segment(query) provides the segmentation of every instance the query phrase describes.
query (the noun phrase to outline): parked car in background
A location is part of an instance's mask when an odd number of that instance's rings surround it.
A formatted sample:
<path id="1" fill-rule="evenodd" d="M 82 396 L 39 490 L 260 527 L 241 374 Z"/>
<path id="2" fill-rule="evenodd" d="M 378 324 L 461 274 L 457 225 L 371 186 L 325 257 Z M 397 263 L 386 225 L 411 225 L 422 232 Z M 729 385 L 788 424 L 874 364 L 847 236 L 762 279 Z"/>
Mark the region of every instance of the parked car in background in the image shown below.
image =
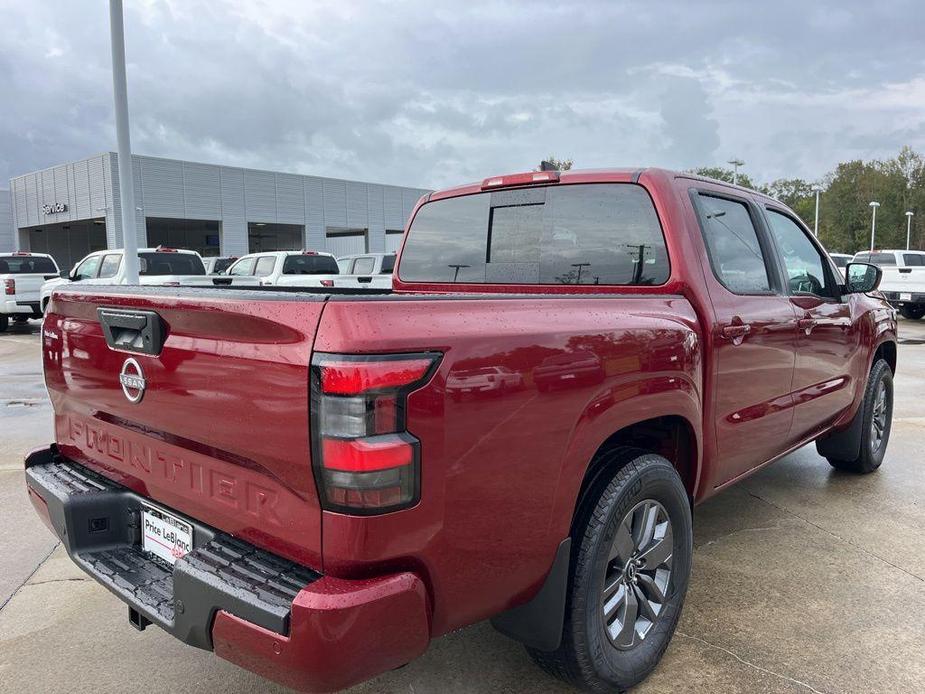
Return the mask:
<path id="1" fill-rule="evenodd" d="M 876 292 L 879 268 L 852 262 L 843 281 L 823 248 L 794 212 L 766 195 L 688 174 L 652 169 L 530 172 L 493 178 L 428 195 L 414 207 L 390 291 L 144 287 L 95 287 L 56 290 L 45 318 L 42 351 L 46 386 L 54 409 L 55 441 L 25 458 L 25 478 L 33 505 L 79 567 L 128 605 L 129 620 L 139 629 L 153 623 L 177 638 L 300 691 L 336 691 L 406 664 L 426 651 L 432 639 L 485 619 L 524 644 L 541 668 L 589 692 L 624 691 L 655 669 L 680 619 L 693 561 L 692 507 L 810 441 L 840 471 L 871 474 L 882 464 L 890 435 L 897 346 L 895 311 Z M 520 385 L 488 397 L 455 398 L 453 393 L 490 384 Z M 150 673 L 130 672 L 124 690 L 146 691 Z M 103 649 L 113 635 L 88 633 L 82 649 Z M 842 478 L 830 493 L 853 493 Z"/>
<path id="2" fill-rule="evenodd" d="M 206 274 L 211 275 L 223 274 L 238 258 L 237 256 L 212 256 L 203 258 L 203 263 L 206 270 Z"/>
<path id="3" fill-rule="evenodd" d="M 233 277 L 242 277 L 251 276 L 256 278 L 261 286 L 300 287 L 333 287 L 339 272 L 337 261 L 331 253 L 304 250 L 302 251 L 276 251 L 255 253 L 243 256 L 228 268 L 226 275 Z"/>
<path id="4" fill-rule="evenodd" d="M 139 284 L 147 286 L 163 285 L 168 286 L 221 286 L 225 285 L 254 286 L 259 282 L 250 278 L 228 278 L 207 275 L 201 256 L 195 251 L 159 246 L 155 248 L 143 248 L 138 250 L 139 266 Z M 108 249 L 90 253 L 77 263 L 67 276 L 49 280 L 42 285 L 40 294 L 41 312 L 45 312 L 53 291 L 57 288 L 71 283 L 109 285 L 125 284 L 124 249 Z"/>
<path id="5" fill-rule="evenodd" d="M 523 376 L 504 366 L 487 366 L 482 367 L 454 370 L 447 378 L 446 391 L 455 399 L 459 399 L 466 394 L 495 394 L 500 395 L 510 390 L 517 390 L 522 388 L 524 384 Z"/>
<path id="6" fill-rule="evenodd" d="M 854 256 L 849 254 L 837 253 L 829 253 L 830 257 L 844 278 L 844 271 L 848 263 L 850 263 Z"/>
<path id="7" fill-rule="evenodd" d="M 2 291 L 0 298 L 0 332 L 6 331 L 11 318 L 17 322 L 26 322 L 30 318 L 42 318 L 40 291 L 44 282 L 59 276 L 59 268 L 51 255 L 27 252 L 15 252 L 11 254 L 0 254 L 0 287 Z"/>
<path id="8" fill-rule="evenodd" d="M 339 257 L 337 261 L 341 274 L 335 279 L 334 286 L 338 287 L 392 289 L 392 275 L 396 257 L 396 253 L 367 253 Z"/>
<path id="9" fill-rule="evenodd" d="M 925 252 L 910 250 L 886 250 L 869 251 L 859 252 L 853 257 L 854 261 L 873 264 L 880 268 L 883 276 L 880 285 L 880 290 L 891 304 L 898 308 L 902 316 L 911 320 L 917 320 L 925 316 Z"/>

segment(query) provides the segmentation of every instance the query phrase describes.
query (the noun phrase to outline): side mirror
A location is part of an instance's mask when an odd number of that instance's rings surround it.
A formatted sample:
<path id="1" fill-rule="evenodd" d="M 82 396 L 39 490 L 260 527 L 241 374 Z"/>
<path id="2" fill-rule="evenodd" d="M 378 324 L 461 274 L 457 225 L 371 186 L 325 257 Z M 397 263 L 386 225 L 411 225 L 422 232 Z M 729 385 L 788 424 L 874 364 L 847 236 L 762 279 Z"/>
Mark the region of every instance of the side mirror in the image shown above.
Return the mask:
<path id="1" fill-rule="evenodd" d="M 846 293 L 867 293 L 876 290 L 880 283 L 882 275 L 882 270 L 877 266 L 865 263 L 856 263 L 852 262 L 847 265 L 845 269 L 846 287 Z"/>

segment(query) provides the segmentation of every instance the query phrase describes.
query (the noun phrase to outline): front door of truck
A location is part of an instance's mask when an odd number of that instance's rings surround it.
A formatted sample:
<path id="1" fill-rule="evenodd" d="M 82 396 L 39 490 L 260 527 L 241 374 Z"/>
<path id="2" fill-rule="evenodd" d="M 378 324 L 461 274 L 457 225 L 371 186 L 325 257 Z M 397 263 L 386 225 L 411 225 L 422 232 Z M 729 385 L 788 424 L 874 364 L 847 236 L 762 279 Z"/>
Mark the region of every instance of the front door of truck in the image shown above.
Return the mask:
<path id="1" fill-rule="evenodd" d="M 716 443 L 716 464 L 709 481 L 714 487 L 725 483 L 778 455 L 790 434 L 793 412 L 791 392 L 795 358 L 796 317 L 789 299 L 783 295 L 782 280 L 773 246 L 762 221 L 760 209 L 750 199 L 728 194 L 726 189 L 710 189 L 692 193 L 705 243 L 709 266 L 703 268 L 714 311 L 714 322 L 710 328 L 714 365 L 707 412 L 712 414 Z"/>
<path id="2" fill-rule="evenodd" d="M 812 238 L 811 234 L 785 210 L 767 206 L 766 211 L 768 225 L 786 274 L 789 299 L 797 314 L 798 326 L 793 390 L 795 409 L 791 436 L 794 444 L 809 437 L 830 423 L 851 404 L 858 385 L 854 375 L 867 373 L 866 354 L 860 351 L 860 332 L 858 323 L 852 320 L 849 296 L 843 296 L 835 272 L 824 251 Z"/>

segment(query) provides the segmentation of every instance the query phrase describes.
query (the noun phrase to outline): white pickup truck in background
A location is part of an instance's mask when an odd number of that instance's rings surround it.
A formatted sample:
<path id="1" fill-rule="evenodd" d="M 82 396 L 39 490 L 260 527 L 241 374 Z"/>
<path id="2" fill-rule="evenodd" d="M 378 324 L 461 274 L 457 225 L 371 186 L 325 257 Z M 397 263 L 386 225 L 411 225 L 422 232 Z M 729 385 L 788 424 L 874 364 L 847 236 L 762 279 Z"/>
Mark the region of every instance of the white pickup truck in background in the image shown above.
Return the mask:
<path id="1" fill-rule="evenodd" d="M 139 285 L 183 286 L 220 286 L 225 285 L 246 286 L 256 286 L 260 283 L 254 277 L 235 277 L 208 275 L 200 255 L 192 250 L 159 247 L 139 249 Z M 61 277 L 45 282 L 41 288 L 41 312 L 44 313 L 54 289 L 65 284 L 77 282 L 81 283 L 107 285 L 125 284 L 125 271 L 123 261 L 124 249 L 108 249 L 90 253 L 75 265 L 67 277 Z"/>
<path id="2" fill-rule="evenodd" d="M 392 273 L 395 263 L 396 253 L 367 253 L 344 256 L 337 259 L 337 263 L 340 269 L 340 275 L 334 278 L 334 287 L 392 289 Z"/>
<path id="3" fill-rule="evenodd" d="M 855 254 L 854 261 L 873 264 L 879 267 L 883 274 L 879 289 L 893 306 L 897 307 L 903 317 L 913 320 L 921 319 L 925 314 L 925 252 L 910 250 L 877 250 L 870 252 L 865 251 Z"/>
<path id="4" fill-rule="evenodd" d="M 55 261 L 50 255 L 25 252 L 17 252 L 9 254 L 0 254 L 0 287 L 2 291 L 0 298 L 0 333 L 7 330 L 10 318 L 17 322 L 24 323 L 31 318 L 41 318 L 40 301 L 40 290 L 44 282 L 59 276 L 59 269 Z"/>

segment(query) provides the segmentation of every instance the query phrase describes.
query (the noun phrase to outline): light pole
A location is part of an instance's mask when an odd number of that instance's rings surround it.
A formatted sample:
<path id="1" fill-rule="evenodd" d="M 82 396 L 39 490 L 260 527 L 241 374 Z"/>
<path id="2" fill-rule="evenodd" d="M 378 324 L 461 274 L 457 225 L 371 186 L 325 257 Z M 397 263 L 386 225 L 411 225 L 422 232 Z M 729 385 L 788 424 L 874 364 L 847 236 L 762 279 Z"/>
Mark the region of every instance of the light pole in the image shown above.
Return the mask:
<path id="1" fill-rule="evenodd" d="M 876 213 L 877 209 L 880 205 L 880 203 L 872 200 L 869 204 L 872 210 L 872 222 L 871 233 L 870 252 L 872 253 L 874 249 L 875 241 L 876 217 Z"/>
<path id="2" fill-rule="evenodd" d="M 907 218 L 907 233 L 906 250 L 910 250 L 911 225 L 911 221 L 914 214 L 912 211 L 907 211 L 905 214 Z"/>
<path id="3" fill-rule="evenodd" d="M 820 195 L 822 188 L 818 184 L 812 187 L 815 194 L 815 213 L 814 230 L 814 234 L 818 239 L 819 215 L 819 211 Z"/>
<path id="4" fill-rule="evenodd" d="M 138 284 L 138 259 L 132 159 L 131 154 L 128 112 L 122 0 L 110 0 L 110 24 L 114 103 L 117 137 L 117 146 L 123 245 L 124 250 L 123 257 L 126 284 Z"/>
<path id="5" fill-rule="evenodd" d="M 737 178 L 738 168 L 744 165 L 745 162 L 737 158 L 734 158 L 726 162 L 734 167 L 733 178 L 733 185 L 737 185 Z"/>

